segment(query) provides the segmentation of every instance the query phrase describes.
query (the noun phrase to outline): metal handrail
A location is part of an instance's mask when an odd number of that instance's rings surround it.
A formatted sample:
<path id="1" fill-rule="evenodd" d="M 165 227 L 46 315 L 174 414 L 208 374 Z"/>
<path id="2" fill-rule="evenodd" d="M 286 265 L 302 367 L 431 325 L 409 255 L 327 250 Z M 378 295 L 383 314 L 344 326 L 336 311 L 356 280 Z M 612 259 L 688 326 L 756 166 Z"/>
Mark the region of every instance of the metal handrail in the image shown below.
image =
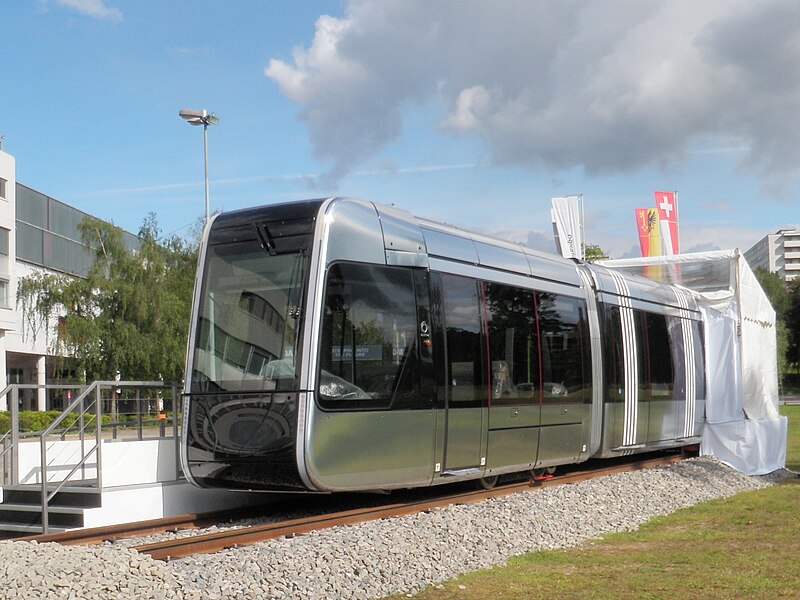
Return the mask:
<path id="1" fill-rule="evenodd" d="M 45 534 L 49 529 L 49 504 L 79 470 L 83 471 L 82 481 L 91 481 L 92 486 L 102 490 L 102 430 L 103 390 L 135 389 L 137 438 L 142 439 L 143 413 L 141 409 L 141 390 L 170 390 L 173 407 L 173 434 L 176 456 L 179 452 L 179 416 L 181 405 L 178 395 L 177 384 L 157 381 L 150 382 L 98 381 L 87 386 L 69 384 L 65 385 L 11 384 L 0 392 L 0 399 L 6 397 L 11 419 L 11 430 L 0 436 L 0 458 L 4 480 L 14 485 L 19 484 L 19 441 L 24 438 L 39 438 L 40 458 L 42 529 Z M 19 432 L 19 400 L 20 390 L 41 389 L 78 390 L 77 396 L 42 432 Z M 49 482 L 47 450 L 48 436 L 59 434 L 62 441 L 74 433 L 78 435 L 80 446 L 80 459 L 63 478 L 56 482 Z M 93 480 L 86 480 L 85 471 L 93 458 L 97 477 Z M 95 442 L 90 449 L 86 449 L 87 434 L 94 426 Z M 60 427 L 69 414 L 77 413 L 77 419 L 67 427 Z M 104 398 L 112 401 L 112 416 L 118 414 L 118 398 Z M 160 420 L 160 437 L 165 437 L 165 422 Z M 176 479 L 180 478 L 181 472 L 179 462 L 176 461 Z M 115 428 L 124 424 L 112 421 L 111 427 Z"/>
<path id="2" fill-rule="evenodd" d="M 102 408 L 101 389 L 106 388 L 118 389 L 123 388 L 136 390 L 137 409 L 138 411 L 139 389 L 156 389 L 171 388 L 173 392 L 173 402 L 176 402 L 175 393 L 176 385 L 163 382 L 132 382 L 110 381 L 96 381 L 81 392 L 47 428 L 40 433 L 41 487 L 42 528 L 44 533 L 49 533 L 49 504 L 79 469 L 85 470 L 89 459 L 96 454 L 95 465 L 97 488 L 102 490 L 102 455 L 101 450 Z M 80 408 L 78 415 L 78 431 L 81 449 L 81 459 L 63 479 L 48 493 L 47 450 L 47 438 L 66 417 L 66 415 Z M 89 451 L 85 452 L 85 432 L 89 425 L 84 421 L 84 417 L 91 407 L 91 401 L 88 406 L 84 406 L 84 401 L 94 392 L 95 443 Z"/>

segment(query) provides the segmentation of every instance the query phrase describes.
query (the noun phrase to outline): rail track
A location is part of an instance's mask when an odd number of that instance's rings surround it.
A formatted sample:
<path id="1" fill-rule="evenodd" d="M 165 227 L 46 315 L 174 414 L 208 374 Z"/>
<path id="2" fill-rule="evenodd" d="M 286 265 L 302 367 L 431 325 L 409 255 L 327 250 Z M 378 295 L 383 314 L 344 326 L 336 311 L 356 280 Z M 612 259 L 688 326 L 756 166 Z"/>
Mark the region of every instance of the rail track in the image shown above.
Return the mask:
<path id="1" fill-rule="evenodd" d="M 176 559 L 203 553 L 211 553 L 281 537 L 293 537 L 317 530 L 427 511 L 455 504 L 467 504 L 495 497 L 556 485 L 572 483 L 613 474 L 672 464 L 686 458 L 687 454 L 675 454 L 652 458 L 638 458 L 597 468 L 576 470 L 541 480 L 531 480 L 498 486 L 492 489 L 452 493 L 404 502 L 341 511 L 264 524 L 247 526 L 209 533 L 177 538 L 132 547 L 139 552 L 161 560 Z M 56 542 L 67 545 L 99 543 L 110 540 L 198 528 L 245 516 L 240 510 L 186 515 L 107 527 L 81 529 L 58 533 L 21 538 L 29 541 Z"/>

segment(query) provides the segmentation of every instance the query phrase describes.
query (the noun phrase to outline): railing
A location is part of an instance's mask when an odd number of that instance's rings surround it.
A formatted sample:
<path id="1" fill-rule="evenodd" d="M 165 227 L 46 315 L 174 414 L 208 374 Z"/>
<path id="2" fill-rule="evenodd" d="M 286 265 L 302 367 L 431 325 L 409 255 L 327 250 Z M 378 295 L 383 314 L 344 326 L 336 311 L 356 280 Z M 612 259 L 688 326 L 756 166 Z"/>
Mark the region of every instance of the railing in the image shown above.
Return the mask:
<path id="1" fill-rule="evenodd" d="M 0 398 L 11 396 L 9 404 L 11 423 L 11 430 L 1 437 L 4 480 L 12 485 L 19 485 L 19 449 L 22 438 L 38 437 L 40 454 L 40 475 L 42 518 L 42 531 L 47 534 L 49 527 L 49 504 L 66 485 L 82 485 L 102 489 L 102 450 L 103 432 L 110 432 L 110 440 L 116 440 L 120 438 L 137 440 L 169 437 L 174 439 L 176 478 L 180 477 L 179 450 L 180 401 L 175 384 L 159 382 L 137 382 L 99 381 L 87 386 L 58 386 L 12 385 L 0 392 Z M 43 389 L 77 390 L 77 397 L 41 432 L 19 432 L 19 392 L 23 389 Z M 67 466 L 72 468 L 58 480 L 51 478 L 51 467 L 48 461 L 48 445 L 56 435 L 61 441 L 78 440 L 79 456 Z M 143 396 L 142 392 L 155 392 L 155 397 Z M 95 477 L 87 477 L 87 471 L 94 471 Z M 168 411 L 166 405 L 172 402 L 172 411 Z M 170 392 L 169 398 L 164 397 L 164 392 Z"/>

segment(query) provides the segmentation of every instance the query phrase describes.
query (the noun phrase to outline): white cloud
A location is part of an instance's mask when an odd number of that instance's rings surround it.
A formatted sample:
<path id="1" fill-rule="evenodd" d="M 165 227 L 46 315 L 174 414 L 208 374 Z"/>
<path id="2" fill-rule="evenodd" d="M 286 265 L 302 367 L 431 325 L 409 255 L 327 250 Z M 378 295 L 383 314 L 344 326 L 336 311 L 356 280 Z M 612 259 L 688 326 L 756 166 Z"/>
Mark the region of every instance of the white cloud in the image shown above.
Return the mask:
<path id="1" fill-rule="evenodd" d="M 106 6 L 104 0 L 56 0 L 57 4 L 74 10 L 84 15 L 94 18 L 103 20 L 122 21 L 122 13 L 119 9 Z"/>
<path id="2" fill-rule="evenodd" d="M 428 2 L 421 0 L 351 1 L 343 18 L 320 16 L 309 48 L 295 48 L 291 61 L 271 59 L 265 71 L 300 108 L 317 157 L 330 163 L 333 177 L 346 174 L 397 138 L 402 132 L 404 113 L 416 104 L 436 100 L 442 109 L 441 127 L 455 135 L 474 135 L 482 139 L 496 164 L 563 170 L 579 167 L 591 174 L 629 172 L 648 165 L 680 159 L 697 140 L 744 150 L 739 167 L 757 175 L 774 193 L 797 180 L 800 173 L 800 79 L 790 74 L 800 72 L 800 4 L 794 0 L 730 0 L 702 3 L 673 0 L 570 0 L 556 3 L 521 0 L 490 3 L 479 0 Z"/>

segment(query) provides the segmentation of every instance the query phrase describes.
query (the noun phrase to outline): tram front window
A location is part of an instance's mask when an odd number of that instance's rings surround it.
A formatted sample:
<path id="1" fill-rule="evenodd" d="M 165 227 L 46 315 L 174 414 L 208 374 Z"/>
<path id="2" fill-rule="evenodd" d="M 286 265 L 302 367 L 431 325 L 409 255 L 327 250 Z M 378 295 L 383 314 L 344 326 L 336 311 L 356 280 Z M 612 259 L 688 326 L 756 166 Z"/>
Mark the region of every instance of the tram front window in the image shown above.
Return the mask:
<path id="1" fill-rule="evenodd" d="M 266 251 L 257 239 L 208 246 L 204 271 L 201 304 L 196 322 L 195 343 L 192 378 L 192 392 L 280 391 L 297 389 L 296 365 L 297 345 L 302 313 L 303 291 L 308 273 L 308 255 L 304 249 L 283 254 Z"/>

